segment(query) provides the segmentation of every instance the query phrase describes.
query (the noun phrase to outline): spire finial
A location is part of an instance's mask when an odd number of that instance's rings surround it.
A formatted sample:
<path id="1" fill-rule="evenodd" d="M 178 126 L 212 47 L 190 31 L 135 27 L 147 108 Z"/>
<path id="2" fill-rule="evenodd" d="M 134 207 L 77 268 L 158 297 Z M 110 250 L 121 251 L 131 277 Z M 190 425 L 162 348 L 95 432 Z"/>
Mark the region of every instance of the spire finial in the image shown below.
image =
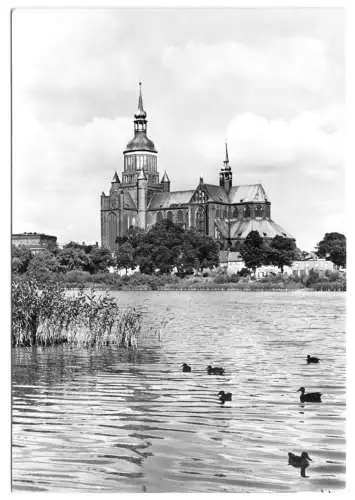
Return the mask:
<path id="1" fill-rule="evenodd" d="M 139 85 L 139 93 L 138 110 L 142 113 L 144 113 L 143 105 L 142 94 L 141 87 L 142 83 L 140 80 Z"/>
<path id="2" fill-rule="evenodd" d="M 227 139 L 225 139 L 225 158 L 224 162 L 227 166 L 229 164 L 229 160 L 228 151 Z"/>

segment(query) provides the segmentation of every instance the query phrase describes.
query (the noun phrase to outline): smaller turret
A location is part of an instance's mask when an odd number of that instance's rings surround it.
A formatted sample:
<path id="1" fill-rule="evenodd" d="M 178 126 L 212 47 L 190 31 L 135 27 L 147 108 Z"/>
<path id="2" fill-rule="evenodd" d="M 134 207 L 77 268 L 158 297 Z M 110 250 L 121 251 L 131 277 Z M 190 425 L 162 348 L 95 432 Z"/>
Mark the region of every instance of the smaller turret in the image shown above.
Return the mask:
<path id="1" fill-rule="evenodd" d="M 229 164 L 229 160 L 227 142 L 225 144 L 225 159 L 223 162 L 224 166 L 221 169 L 219 175 L 219 179 L 220 185 L 228 194 L 232 186 L 232 173 L 231 168 Z"/>
<path id="2" fill-rule="evenodd" d="M 118 176 L 117 171 L 115 171 L 115 172 L 112 183 L 116 183 L 120 184 L 120 180 Z"/>
<path id="3" fill-rule="evenodd" d="M 170 192 L 170 179 L 169 179 L 167 174 L 166 171 L 165 171 L 160 183 L 161 184 L 163 188 L 163 192 Z"/>
<path id="4" fill-rule="evenodd" d="M 112 182 L 111 181 L 110 195 L 114 193 L 117 193 L 120 187 L 120 185 L 121 183 L 119 178 L 117 172 L 115 172 Z"/>

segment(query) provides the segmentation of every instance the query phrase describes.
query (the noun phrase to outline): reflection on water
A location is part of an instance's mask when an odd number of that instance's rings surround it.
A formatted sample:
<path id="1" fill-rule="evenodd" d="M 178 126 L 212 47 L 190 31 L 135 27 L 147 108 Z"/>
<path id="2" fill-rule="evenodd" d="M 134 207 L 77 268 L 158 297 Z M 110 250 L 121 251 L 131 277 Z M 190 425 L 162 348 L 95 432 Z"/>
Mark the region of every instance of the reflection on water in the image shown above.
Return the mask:
<path id="1" fill-rule="evenodd" d="M 146 333 L 137 352 L 126 352 L 113 348 L 83 350 L 66 346 L 34 349 L 13 348 L 13 486 L 15 490 L 79 491 L 176 492 L 226 492 L 331 490 L 345 487 L 345 294 L 204 292 L 147 292 L 117 293 L 117 298 L 122 305 L 133 303 L 145 313 Z M 299 471 L 288 465 L 288 452 L 299 454 L 307 450 L 313 460 L 307 471 L 307 478 L 300 477 Z M 300 403 L 297 390 L 300 386 L 323 393 L 322 403 Z M 206 365 L 224 366 L 226 376 L 208 376 Z M 220 390 L 233 393 L 233 399 L 221 405 L 217 396 Z M 321 358 L 319 365 L 306 365 L 306 354 L 314 354 Z M 192 373 L 181 373 L 183 361 L 192 366 Z M 159 336 L 150 328 L 165 323 L 165 327 Z"/>

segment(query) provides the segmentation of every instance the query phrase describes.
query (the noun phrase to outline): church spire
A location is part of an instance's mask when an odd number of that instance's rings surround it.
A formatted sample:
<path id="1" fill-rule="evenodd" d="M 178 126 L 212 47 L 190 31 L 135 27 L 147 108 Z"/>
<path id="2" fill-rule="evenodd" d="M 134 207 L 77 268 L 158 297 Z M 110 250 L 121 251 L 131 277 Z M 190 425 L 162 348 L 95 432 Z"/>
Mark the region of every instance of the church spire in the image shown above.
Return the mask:
<path id="1" fill-rule="evenodd" d="M 225 141 L 225 158 L 223 162 L 224 165 L 221 168 L 219 175 L 220 186 L 221 186 L 228 194 L 232 186 L 232 175 L 231 166 L 229 165 L 229 161 L 228 148 L 227 141 Z"/>
<path id="2" fill-rule="evenodd" d="M 141 90 L 142 82 L 139 82 L 139 90 L 138 107 L 138 111 L 135 115 L 136 120 L 139 119 L 145 120 L 147 115 L 147 114 L 144 109 L 143 106 L 142 92 Z"/>
<path id="3" fill-rule="evenodd" d="M 228 148 L 227 141 L 225 141 L 225 161 L 224 159 L 225 168 L 231 168 L 229 167 L 229 163 Z"/>

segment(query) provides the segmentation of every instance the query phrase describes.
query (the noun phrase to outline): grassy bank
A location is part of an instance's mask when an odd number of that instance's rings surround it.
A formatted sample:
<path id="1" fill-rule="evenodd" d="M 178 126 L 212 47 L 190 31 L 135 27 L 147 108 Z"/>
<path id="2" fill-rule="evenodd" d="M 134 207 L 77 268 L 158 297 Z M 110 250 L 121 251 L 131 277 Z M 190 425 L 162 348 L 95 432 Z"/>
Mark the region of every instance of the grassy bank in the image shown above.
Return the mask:
<path id="1" fill-rule="evenodd" d="M 66 343 L 81 346 L 100 346 L 110 344 L 116 344 L 121 347 L 136 348 L 141 327 L 141 315 L 133 308 L 121 310 L 115 300 L 107 294 L 97 296 L 94 291 L 80 290 L 75 293 L 69 293 L 63 284 L 39 282 L 32 278 L 15 278 L 12 283 L 12 346 L 30 346 L 35 345 L 46 346 Z"/>
<path id="2" fill-rule="evenodd" d="M 313 272 L 304 277 L 273 275 L 256 280 L 249 275 L 245 276 L 236 274 L 228 275 L 220 269 L 197 276 L 180 277 L 173 275 L 165 275 L 161 274 L 151 275 L 136 273 L 131 276 L 121 276 L 114 274 L 103 273 L 96 275 L 76 272 L 65 278 L 65 286 L 77 288 L 81 286 L 86 287 L 94 286 L 101 289 L 120 290 L 217 290 L 246 290 L 251 291 L 266 290 L 290 290 L 307 289 L 319 291 L 346 291 L 345 277 L 340 273 L 324 273 L 323 275 Z"/>
<path id="3" fill-rule="evenodd" d="M 297 276 L 270 275 L 256 280 L 245 271 L 228 276 L 223 270 L 219 269 L 207 272 L 200 275 L 196 275 L 181 277 L 169 274 L 154 274 L 150 275 L 137 272 L 130 276 L 120 275 L 103 272 L 92 274 L 82 271 L 70 271 L 66 273 L 48 273 L 44 282 L 48 285 L 57 285 L 69 289 L 80 289 L 121 290 L 125 291 L 136 290 L 246 290 L 271 290 L 289 290 L 308 289 L 318 291 L 346 291 L 346 280 L 344 274 L 340 272 L 326 272 L 322 274 L 312 271 L 307 275 L 301 277 Z"/>

